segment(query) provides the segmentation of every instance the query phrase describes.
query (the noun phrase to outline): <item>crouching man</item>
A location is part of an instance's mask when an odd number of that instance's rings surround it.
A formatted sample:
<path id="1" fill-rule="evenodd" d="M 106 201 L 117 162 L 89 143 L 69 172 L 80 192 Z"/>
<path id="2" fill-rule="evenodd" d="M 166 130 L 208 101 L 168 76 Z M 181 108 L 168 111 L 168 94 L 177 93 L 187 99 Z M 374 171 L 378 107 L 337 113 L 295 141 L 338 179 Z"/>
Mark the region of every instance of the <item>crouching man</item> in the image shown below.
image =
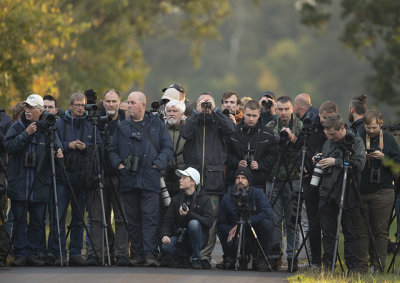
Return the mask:
<path id="1" fill-rule="evenodd" d="M 211 202 L 207 195 L 200 193 L 196 190 L 196 186 L 200 183 L 200 173 L 195 169 L 190 167 L 185 170 L 176 169 L 176 173 L 180 178 L 180 193 L 173 197 L 161 225 L 162 252 L 166 256 L 168 255 L 176 257 L 177 261 L 191 255 L 192 259 L 192 269 L 202 269 L 200 253 L 201 249 L 205 246 L 208 241 L 208 233 L 213 223 L 213 210 Z"/>
<path id="2" fill-rule="evenodd" d="M 241 217 L 244 221 L 243 234 L 246 254 L 252 252 L 253 256 L 253 269 L 260 271 L 268 271 L 268 265 L 266 259 L 260 250 L 258 244 L 251 231 L 249 223 L 253 226 L 259 240 L 262 249 L 265 255 L 268 255 L 272 240 L 273 228 L 272 217 L 272 209 L 266 196 L 261 189 L 252 187 L 252 174 L 249 168 L 245 167 L 239 167 L 235 174 L 235 184 L 233 188 L 229 188 L 227 194 L 222 198 L 218 218 L 218 235 L 225 255 L 224 264 L 224 269 L 233 269 L 235 266 L 235 259 L 237 252 L 240 226 L 237 226 Z M 246 268 L 247 262 L 242 262 L 245 266 L 240 266 Z"/>

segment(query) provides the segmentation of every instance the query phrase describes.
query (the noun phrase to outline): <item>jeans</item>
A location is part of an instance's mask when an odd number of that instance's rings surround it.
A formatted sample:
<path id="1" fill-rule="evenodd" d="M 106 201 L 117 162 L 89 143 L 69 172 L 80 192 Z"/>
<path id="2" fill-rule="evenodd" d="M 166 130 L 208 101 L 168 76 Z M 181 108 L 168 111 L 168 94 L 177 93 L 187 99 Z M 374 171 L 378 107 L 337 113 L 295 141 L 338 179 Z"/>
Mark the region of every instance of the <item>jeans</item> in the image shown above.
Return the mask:
<path id="1" fill-rule="evenodd" d="M 124 208 L 123 202 L 118 190 L 119 186 L 118 181 L 118 177 L 106 177 L 104 182 L 105 186 L 103 192 L 103 197 L 106 221 L 108 228 L 108 235 L 112 234 L 109 238 L 110 252 L 114 251 L 116 257 L 128 257 L 128 234 L 122 215 Z M 93 239 L 93 243 L 95 247 L 97 254 L 101 254 L 102 250 L 104 230 L 103 225 L 103 218 L 100 194 L 100 190 L 94 190 L 89 192 L 88 197 L 88 203 L 91 221 L 91 226 L 90 230 L 92 235 L 96 235 Z M 115 235 L 112 228 L 111 213 L 111 209 L 114 213 L 115 227 Z M 89 248 L 89 256 L 94 256 L 93 246 L 90 243 Z M 104 246 L 105 244 L 105 238 L 104 240 Z"/>
<path id="2" fill-rule="evenodd" d="M 61 247 L 62 255 L 65 256 L 67 255 L 66 246 L 66 235 L 65 222 L 70 198 L 69 194 L 69 190 L 66 186 L 62 185 L 58 185 L 57 188 L 58 212 L 60 231 Z M 54 194 L 52 189 L 52 198 L 48 206 L 50 217 L 50 227 L 48 239 L 48 243 L 49 255 L 54 256 L 59 256 L 60 252 L 59 249 L 58 234 L 56 218 L 56 209 L 54 201 Z"/>
<path id="3" fill-rule="evenodd" d="M 200 252 L 202 247 L 206 244 L 205 242 L 206 236 L 199 221 L 195 220 L 191 220 L 188 225 L 185 237 L 183 243 L 177 243 L 177 236 L 172 236 L 170 244 L 162 244 L 161 248 L 163 253 L 167 255 L 179 256 L 180 257 L 192 255 L 192 259 L 200 259 Z"/>
<path id="4" fill-rule="evenodd" d="M 215 246 L 217 233 L 217 221 L 219 209 L 219 204 L 221 196 L 219 195 L 209 195 L 209 197 L 211 201 L 213 209 L 213 215 L 214 219 L 213 224 L 209 231 L 209 237 L 208 242 L 201 252 L 201 259 L 207 259 L 209 262 L 211 259 L 211 255 L 213 250 Z"/>
<path id="5" fill-rule="evenodd" d="M 45 217 L 47 203 L 42 202 L 34 203 L 28 202 L 28 204 L 24 201 L 16 201 L 12 200 L 12 210 L 14 218 L 13 232 L 12 239 L 14 247 L 14 255 L 17 257 L 37 256 L 42 248 L 42 236 L 45 229 L 45 225 L 44 221 Z M 29 213 L 29 226 L 27 223 L 27 213 Z"/>
<path id="6" fill-rule="evenodd" d="M 128 232 L 131 243 L 131 251 L 134 257 L 137 256 L 141 257 L 156 253 L 158 249 L 158 240 L 159 238 L 157 234 L 159 222 L 159 193 L 135 188 L 134 190 L 122 195 L 124 202 L 125 211 L 128 223 Z"/>
<path id="7" fill-rule="evenodd" d="M 287 253 L 287 258 L 293 258 L 296 254 L 297 248 L 299 245 L 299 229 L 296 230 L 296 235 L 295 234 L 295 223 L 292 222 L 293 206 L 294 206 L 292 198 L 291 199 L 292 194 L 290 186 L 288 183 L 278 181 L 275 185 L 274 192 L 272 192 L 272 198 L 271 205 L 273 209 L 273 218 L 274 228 L 272 244 L 277 250 L 272 251 L 271 258 L 280 258 L 282 253 L 282 230 L 283 224 L 286 231 Z M 299 182 L 295 180 L 296 181 L 292 181 L 293 190 L 298 191 L 299 186 Z M 267 182 L 267 192 L 269 193 L 271 190 L 272 184 Z M 295 237 L 296 237 L 296 246 L 294 247 L 293 245 Z"/>

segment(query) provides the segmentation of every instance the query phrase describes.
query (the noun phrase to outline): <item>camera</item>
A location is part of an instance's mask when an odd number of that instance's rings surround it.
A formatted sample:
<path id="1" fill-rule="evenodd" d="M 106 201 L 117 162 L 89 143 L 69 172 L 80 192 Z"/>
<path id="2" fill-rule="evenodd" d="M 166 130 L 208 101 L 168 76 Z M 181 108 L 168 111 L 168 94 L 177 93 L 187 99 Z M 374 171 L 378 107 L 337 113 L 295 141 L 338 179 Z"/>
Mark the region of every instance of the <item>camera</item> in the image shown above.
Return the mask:
<path id="1" fill-rule="evenodd" d="M 143 138 L 143 134 L 140 132 L 132 132 L 130 136 L 132 138 L 135 140 L 135 139 L 139 141 L 141 141 Z"/>
<path id="2" fill-rule="evenodd" d="M 183 203 L 182 205 L 182 209 L 185 213 L 188 209 L 188 207 L 186 203 Z"/>
<path id="3" fill-rule="evenodd" d="M 86 111 L 90 112 L 90 113 L 99 111 L 99 107 L 95 104 L 86 104 L 84 108 Z"/>
<path id="4" fill-rule="evenodd" d="M 240 188 L 234 187 L 234 189 L 232 191 L 232 196 L 236 202 L 236 204 L 240 211 L 241 210 L 247 210 L 248 208 L 248 202 L 249 198 L 248 191 L 244 188 Z"/>
<path id="5" fill-rule="evenodd" d="M 53 126 L 56 122 L 56 117 L 55 115 L 50 113 L 46 111 L 42 114 L 44 114 L 44 120 L 47 127 L 49 127 Z"/>
<path id="6" fill-rule="evenodd" d="M 320 153 L 316 154 L 313 156 L 314 163 L 318 163 L 320 161 L 324 158 L 322 154 Z"/>
<path id="7" fill-rule="evenodd" d="M 368 149 L 366 150 L 368 154 L 370 154 L 376 151 L 373 149 Z"/>
<path id="8" fill-rule="evenodd" d="M 312 119 L 312 113 L 308 113 L 305 118 L 304 118 L 302 122 L 303 122 L 302 132 L 306 135 L 310 135 L 313 126 Z"/>
<path id="9" fill-rule="evenodd" d="M 206 109 L 211 109 L 212 107 L 212 103 L 208 101 L 203 102 L 201 104 L 201 108 Z"/>
<path id="10" fill-rule="evenodd" d="M 229 117 L 230 114 L 234 114 L 228 109 L 225 109 L 221 112 L 228 117 Z"/>
<path id="11" fill-rule="evenodd" d="M 288 141 L 289 139 L 289 135 L 287 131 L 286 130 L 282 130 L 279 132 L 280 142 L 283 143 L 284 143 Z"/>
<path id="12" fill-rule="evenodd" d="M 346 146 L 347 145 L 353 145 L 355 141 L 355 134 L 350 131 L 347 131 L 343 139 L 343 140 Z"/>
<path id="13" fill-rule="evenodd" d="M 154 112 L 158 112 L 159 108 L 163 105 L 168 103 L 169 100 L 167 99 L 160 99 L 162 100 L 152 102 L 151 105 L 151 111 Z"/>
<path id="14" fill-rule="evenodd" d="M 179 229 L 178 227 L 177 234 L 177 243 L 179 244 L 183 244 L 184 242 L 187 230 L 186 228 L 180 227 Z"/>
<path id="15" fill-rule="evenodd" d="M 135 155 L 129 154 L 128 153 L 127 159 L 126 157 L 125 164 L 126 170 L 130 172 L 134 175 L 136 175 L 138 168 L 140 157 Z"/>
<path id="16" fill-rule="evenodd" d="M 273 102 L 271 100 L 267 100 L 266 102 L 266 100 L 262 100 L 261 105 L 262 103 L 262 107 L 265 107 L 269 109 L 270 108 L 273 106 Z"/>

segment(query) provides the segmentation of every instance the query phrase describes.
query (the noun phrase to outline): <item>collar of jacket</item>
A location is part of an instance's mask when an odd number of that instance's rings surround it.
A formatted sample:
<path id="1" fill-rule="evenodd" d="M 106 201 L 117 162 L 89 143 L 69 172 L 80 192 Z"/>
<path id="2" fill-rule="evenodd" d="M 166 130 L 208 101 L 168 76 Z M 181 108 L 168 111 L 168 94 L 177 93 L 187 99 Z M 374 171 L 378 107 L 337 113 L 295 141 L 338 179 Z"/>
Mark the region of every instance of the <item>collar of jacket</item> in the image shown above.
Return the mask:
<path id="1" fill-rule="evenodd" d="M 256 132 L 257 132 L 261 125 L 261 121 L 260 118 L 254 126 L 248 126 L 246 123 L 245 125 L 244 118 L 240 123 L 240 127 L 243 133 L 247 135 L 250 135 Z"/>

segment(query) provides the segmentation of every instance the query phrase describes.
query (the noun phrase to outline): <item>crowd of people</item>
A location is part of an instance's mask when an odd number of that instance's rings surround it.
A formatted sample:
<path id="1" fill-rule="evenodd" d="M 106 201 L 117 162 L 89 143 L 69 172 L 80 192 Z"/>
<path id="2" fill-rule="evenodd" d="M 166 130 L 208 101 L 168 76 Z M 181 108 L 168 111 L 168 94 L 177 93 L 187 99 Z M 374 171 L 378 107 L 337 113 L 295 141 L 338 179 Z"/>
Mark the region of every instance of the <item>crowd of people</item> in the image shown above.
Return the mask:
<path id="1" fill-rule="evenodd" d="M 261 271 L 278 271 L 285 265 L 283 251 L 286 245 L 287 271 L 297 271 L 299 267 L 298 257 L 301 248 L 310 248 L 309 268 L 334 270 L 337 258 L 337 231 L 340 224 L 344 237 L 344 262 L 349 272 L 384 272 L 390 224 L 394 205 L 400 213 L 400 199 L 395 202 L 394 175 L 383 159 L 400 164 L 400 152 L 393 135 L 383 130 L 382 114 L 375 110 L 367 110 L 366 95 L 353 97 L 349 102 L 347 126 L 333 101 L 325 101 L 318 109 L 312 106 L 310 95 L 302 92 L 293 99 L 266 91 L 257 99 L 241 98 L 235 91 L 227 91 L 221 97 L 221 107 L 216 106 L 217 99 L 209 92 L 202 92 L 196 102 L 189 101 L 182 86 L 175 83 L 163 89 L 161 99 L 150 104 L 142 91 L 132 91 L 124 102 L 116 89 L 107 90 L 100 101 L 93 90 L 72 94 L 66 112 L 58 109 L 55 97 L 33 94 L 15 106 L 12 118 L 1 111 L 0 137 L 1 163 L 0 184 L 1 188 L 0 263 L 5 265 L 10 257 L 14 266 L 41 265 L 100 266 L 106 265 L 190 267 L 196 269 L 210 269 L 213 251 L 218 237 L 223 251 L 223 260 L 215 265 L 222 269 L 251 269 Z M 82 257 L 85 230 L 87 252 Z M 46 238 L 46 225 L 50 231 Z"/>

